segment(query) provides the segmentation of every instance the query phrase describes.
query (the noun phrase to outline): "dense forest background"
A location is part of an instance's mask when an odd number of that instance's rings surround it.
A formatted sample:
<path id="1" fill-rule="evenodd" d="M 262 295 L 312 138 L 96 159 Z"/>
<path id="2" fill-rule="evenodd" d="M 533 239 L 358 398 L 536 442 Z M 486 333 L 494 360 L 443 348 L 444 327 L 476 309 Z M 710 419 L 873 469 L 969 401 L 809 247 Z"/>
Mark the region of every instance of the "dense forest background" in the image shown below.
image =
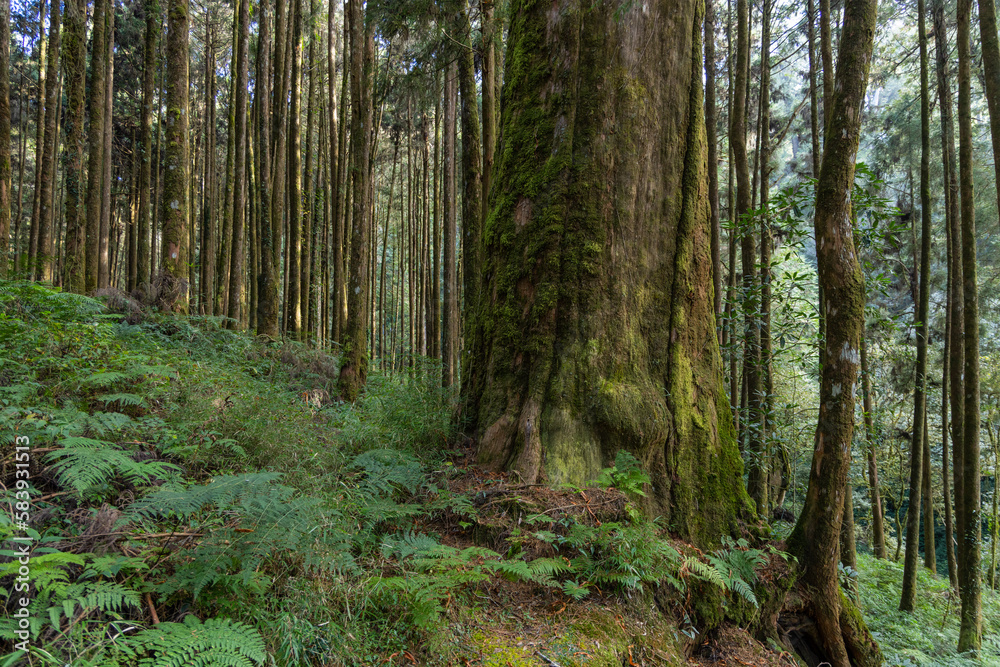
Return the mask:
<path id="1" fill-rule="evenodd" d="M 498 646 L 488 630 L 449 644 L 447 623 L 471 624 L 451 595 L 501 596 L 496 578 L 546 589 L 564 603 L 617 592 L 631 594 L 670 578 L 689 600 L 673 605 L 678 655 L 707 660 L 698 643 L 725 624 L 784 628 L 770 602 L 781 565 L 808 552 L 791 526 L 807 513 L 811 471 L 816 478 L 817 424 L 829 399 L 821 379 L 829 355 L 858 354 L 858 382 L 831 389 L 858 398 L 838 531 L 835 580 L 860 609 L 890 664 L 964 664 L 954 648 L 1000 661 L 995 590 L 1000 589 L 1000 311 L 1000 235 L 995 150 L 1000 134 L 1000 65 L 993 2 L 878 2 L 871 62 L 866 64 L 847 212 L 865 292 L 860 348 L 828 349 L 843 302 L 824 294 L 815 202 L 841 75 L 835 62 L 861 1 L 708 0 L 688 8 L 698 36 L 668 52 L 697 61 L 694 145 L 707 166 L 705 281 L 713 284 L 696 348 L 717 354 L 725 392 L 712 438 L 733 437 L 743 463 L 731 518 L 747 530 L 691 520 L 680 481 L 665 483 L 630 437 L 663 419 L 640 390 L 621 422 L 622 458 L 599 447 L 582 468 L 531 452 L 543 422 L 511 378 L 496 372 L 498 340 L 531 330 L 526 355 L 548 334 L 527 313 L 543 300 L 551 249 L 542 235 L 514 255 L 509 240 L 543 209 L 516 189 L 548 191 L 551 163 L 524 156 L 525 125 L 565 127 L 538 111 L 557 87 L 533 89 L 564 57 L 529 30 L 570 30 L 551 17 L 547 28 L 530 28 L 531 2 L 248 0 L 3 0 L 0 7 L 0 317 L 0 423 L 41 442 L 37 539 L 49 538 L 36 599 L 32 664 L 166 659 L 186 631 L 200 638 L 193 651 L 220 652 L 251 664 L 349 664 L 446 662 L 491 651 L 518 665 L 524 643 Z M 607 629 L 594 619 L 581 638 L 603 637 L 634 665 L 673 660 L 635 639 L 638 626 Z M 653 135 L 638 113 L 615 118 L 594 145 L 640 154 Z M 656 335 L 605 304 L 593 312 L 628 357 L 632 331 Z M 151 632 L 169 612 L 173 628 L 117 645 L 107 624 L 141 616 Z M 524 315 L 496 296 L 512 264 L 535 262 L 535 277 L 510 289 L 525 300 Z M 289 543 L 272 554 L 245 541 L 251 524 L 288 532 Z M 632 0 L 603 7 L 612 52 L 618 28 L 644 7 Z M 648 81 L 614 70 L 621 97 L 641 109 Z M 574 651 L 544 647 L 524 654 L 545 664 L 572 664 Z M 714 585 L 722 612 L 695 608 L 690 591 Z M 593 22 L 565 43 L 597 51 Z M 561 496 L 528 498 L 541 480 L 562 482 Z M 558 337 L 554 347 L 596 356 L 589 344 Z M 625 178 L 649 178 L 627 160 L 610 165 Z M 799 631 L 754 631 L 788 647 Z M 637 289 L 648 279 L 638 271 L 613 277 Z M 580 276 L 597 253 L 579 242 Z M 661 176 L 671 184 L 690 163 L 674 162 Z M 517 403 L 518 423 L 507 424 L 502 402 Z M 398 626 L 386 619 L 395 604 L 409 609 Z M 552 507 L 581 509 L 550 525 Z M 129 530 L 141 546 L 106 540 Z M 604 112 L 596 103 L 579 107 L 580 119 Z M 266 622 L 262 595 L 280 598 Z M 801 661 L 821 656 L 795 639 Z M 673 546 L 664 532 L 710 553 Z M 271 451 L 285 437 L 299 453 Z M 597 56 L 577 66 L 604 72 Z M 458 525 L 477 539 L 448 538 Z M 941 631 L 920 637 L 931 616 Z M 784 665 L 780 650 L 758 657 Z M 504 470 L 486 478 L 477 463 Z M 324 527 L 314 544 L 308 525 Z"/>

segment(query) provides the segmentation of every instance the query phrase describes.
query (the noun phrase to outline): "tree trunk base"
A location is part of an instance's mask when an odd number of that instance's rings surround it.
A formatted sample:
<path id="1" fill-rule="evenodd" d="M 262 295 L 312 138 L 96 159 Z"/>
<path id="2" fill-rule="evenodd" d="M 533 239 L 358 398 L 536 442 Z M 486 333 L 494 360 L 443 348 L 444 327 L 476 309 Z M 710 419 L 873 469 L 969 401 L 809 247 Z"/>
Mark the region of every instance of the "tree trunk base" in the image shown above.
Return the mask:
<path id="1" fill-rule="evenodd" d="M 785 604 L 777 618 L 778 640 L 791 652 L 797 655 L 802 664 L 812 667 L 827 665 L 834 667 L 878 667 L 884 663 L 880 649 L 868 630 L 857 606 L 841 592 L 839 622 L 841 636 L 832 638 L 824 637 L 822 626 L 818 621 L 819 612 L 816 599 L 802 586 L 798 584 L 786 597 Z M 832 642 L 841 642 L 849 658 L 848 663 L 836 658 L 827 647 Z"/>

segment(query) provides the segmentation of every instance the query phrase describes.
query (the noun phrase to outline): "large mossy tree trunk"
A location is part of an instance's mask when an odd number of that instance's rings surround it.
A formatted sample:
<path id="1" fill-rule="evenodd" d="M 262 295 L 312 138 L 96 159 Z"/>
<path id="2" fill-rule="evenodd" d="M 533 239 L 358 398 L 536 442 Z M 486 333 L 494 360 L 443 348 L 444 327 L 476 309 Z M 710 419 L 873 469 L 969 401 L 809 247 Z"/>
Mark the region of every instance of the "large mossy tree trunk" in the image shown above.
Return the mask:
<path id="1" fill-rule="evenodd" d="M 838 580 L 839 543 L 851 453 L 865 300 L 863 278 L 853 239 L 851 197 L 860 132 L 860 123 L 874 39 L 877 0 L 848 0 L 846 4 L 834 95 L 825 101 L 828 114 L 825 148 L 817 188 L 815 227 L 819 280 L 825 294 L 826 324 L 820 390 L 820 409 L 807 495 L 801 516 L 788 542 L 789 550 L 798 557 L 802 570 L 802 582 L 809 593 L 825 660 L 835 667 L 881 664 L 881 656 L 855 606 L 840 590 Z"/>
<path id="2" fill-rule="evenodd" d="M 651 474 L 650 510 L 664 515 L 673 530 L 702 544 L 714 543 L 753 513 L 741 481 L 742 469 L 723 381 L 713 305 L 705 129 L 702 105 L 701 2 L 690 0 L 621 7 L 611 2 L 517 0 L 514 4 L 504 83 L 499 154 L 484 242 L 483 289 L 477 316 L 484 335 L 472 361 L 482 367 L 468 413 L 481 439 L 478 455 L 482 462 L 515 471 L 524 482 L 580 483 L 596 476 L 623 449 L 634 454 Z"/>

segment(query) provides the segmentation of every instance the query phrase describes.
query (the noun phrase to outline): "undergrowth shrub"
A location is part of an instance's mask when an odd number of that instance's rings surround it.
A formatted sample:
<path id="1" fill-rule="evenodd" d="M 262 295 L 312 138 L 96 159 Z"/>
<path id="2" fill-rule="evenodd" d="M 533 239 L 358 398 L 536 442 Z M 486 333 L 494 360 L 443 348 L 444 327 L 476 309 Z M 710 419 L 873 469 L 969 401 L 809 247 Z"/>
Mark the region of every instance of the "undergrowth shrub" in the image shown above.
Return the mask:
<path id="1" fill-rule="evenodd" d="M 881 647 L 888 667 L 958 667 L 1000 664 L 1000 594 L 984 586 L 982 591 L 983 631 L 982 649 L 978 660 L 968 655 L 956 655 L 955 650 L 958 641 L 960 601 L 955 591 L 951 590 L 947 575 L 937 576 L 922 568 L 918 569 L 916 607 L 913 613 L 899 612 L 898 607 L 901 594 L 902 564 L 864 554 L 858 554 L 858 569 L 859 605 L 870 631 Z"/>

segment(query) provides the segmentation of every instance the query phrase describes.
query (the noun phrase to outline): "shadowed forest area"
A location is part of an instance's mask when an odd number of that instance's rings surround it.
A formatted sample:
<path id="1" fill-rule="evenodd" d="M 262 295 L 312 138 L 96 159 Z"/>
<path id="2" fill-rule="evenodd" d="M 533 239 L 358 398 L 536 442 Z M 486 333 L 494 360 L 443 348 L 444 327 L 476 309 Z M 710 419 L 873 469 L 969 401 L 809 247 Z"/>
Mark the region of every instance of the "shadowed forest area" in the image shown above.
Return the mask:
<path id="1" fill-rule="evenodd" d="M 0 667 L 474 665 L 482 667 L 597 665 L 1000 666 L 1000 251 L 1000 45 L 994 0 L 368 0 L 0 0 L 0 500 Z"/>

